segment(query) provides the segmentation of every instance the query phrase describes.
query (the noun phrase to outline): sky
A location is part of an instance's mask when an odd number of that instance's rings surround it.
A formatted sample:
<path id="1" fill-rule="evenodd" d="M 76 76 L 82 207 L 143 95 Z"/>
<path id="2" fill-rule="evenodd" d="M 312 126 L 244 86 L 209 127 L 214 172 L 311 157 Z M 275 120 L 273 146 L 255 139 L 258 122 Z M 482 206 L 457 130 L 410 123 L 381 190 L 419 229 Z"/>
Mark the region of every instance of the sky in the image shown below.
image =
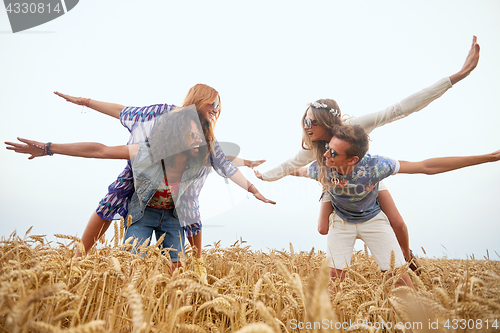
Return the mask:
<path id="1" fill-rule="evenodd" d="M 295 155 L 301 147 L 301 120 L 307 104 L 321 98 L 335 98 L 344 114 L 359 116 L 381 110 L 459 70 L 467 55 L 473 35 L 477 35 L 481 50 L 479 65 L 470 75 L 420 112 L 375 130 L 371 135 L 370 153 L 411 161 L 443 156 L 460 156 L 490 153 L 500 149 L 500 20 L 500 2 L 496 1 L 231 1 L 172 1 L 86 0 L 55 20 L 22 32 L 12 33 L 4 6 L 0 11 L 0 108 L 3 120 L 0 124 L 1 141 L 14 141 L 17 136 L 40 141 L 61 143 L 87 141 L 115 145 L 126 144 L 129 132 L 115 119 L 69 103 L 54 95 L 53 91 L 131 106 L 140 106 L 158 103 L 180 104 L 189 88 L 197 83 L 205 83 L 220 91 L 222 111 L 215 132 L 217 140 L 238 143 L 243 158 L 268 161 L 257 169 L 264 172 Z M 500 260 L 500 208 L 499 204 L 500 166 L 500 161 L 439 175 L 394 175 L 385 181 L 409 229 L 411 249 L 419 256 L 466 259 L 471 256 Z M 22 237 L 32 225 L 31 235 L 46 235 L 49 240 L 57 241 L 53 234 L 81 236 L 89 217 L 126 162 L 56 156 L 27 160 L 27 156 L 1 149 L 0 157 L 0 237 L 8 237 L 14 230 Z M 277 202 L 275 206 L 258 201 L 233 184 L 228 185 L 215 173 L 209 177 L 200 197 L 203 226 L 203 243 L 207 245 L 219 241 L 226 247 L 241 239 L 255 250 L 289 249 L 291 242 L 295 251 L 326 250 L 326 237 L 316 232 L 321 186 L 311 179 L 290 177 L 274 182 L 260 182 L 247 167 L 240 169 L 263 195 Z M 114 233 L 111 227 L 106 237 L 110 240 Z M 355 249 L 363 249 L 359 240 Z"/>

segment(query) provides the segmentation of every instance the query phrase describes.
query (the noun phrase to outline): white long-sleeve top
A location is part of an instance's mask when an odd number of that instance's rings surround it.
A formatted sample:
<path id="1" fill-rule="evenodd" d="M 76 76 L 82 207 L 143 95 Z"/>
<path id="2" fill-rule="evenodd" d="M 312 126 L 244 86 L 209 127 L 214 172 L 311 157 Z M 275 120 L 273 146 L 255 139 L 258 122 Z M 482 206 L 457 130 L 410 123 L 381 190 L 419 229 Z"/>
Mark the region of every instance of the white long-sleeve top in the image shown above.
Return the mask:
<path id="1" fill-rule="evenodd" d="M 367 133 L 370 133 L 373 129 L 403 118 L 426 107 L 430 103 L 444 94 L 452 85 L 449 76 L 440 80 L 434 84 L 418 92 L 407 97 L 398 103 L 392 105 L 381 111 L 372 113 L 356 118 L 349 119 L 345 122 L 350 125 L 359 125 L 364 128 Z M 292 172 L 306 165 L 315 160 L 315 156 L 312 150 L 306 150 L 302 148 L 297 155 L 274 168 L 262 174 L 263 180 L 268 181 L 276 181 L 288 175 Z"/>

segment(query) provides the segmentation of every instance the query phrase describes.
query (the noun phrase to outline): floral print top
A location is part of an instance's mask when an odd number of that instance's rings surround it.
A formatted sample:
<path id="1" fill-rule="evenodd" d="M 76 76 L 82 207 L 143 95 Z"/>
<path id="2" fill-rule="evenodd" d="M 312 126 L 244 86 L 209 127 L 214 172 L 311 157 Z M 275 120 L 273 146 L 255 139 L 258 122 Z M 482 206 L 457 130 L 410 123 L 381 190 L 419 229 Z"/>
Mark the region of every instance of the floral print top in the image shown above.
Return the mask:
<path id="1" fill-rule="evenodd" d="M 345 221 L 353 223 L 365 222 L 376 216 L 381 210 L 378 200 L 378 183 L 385 178 L 398 172 L 400 163 L 396 160 L 376 155 L 366 154 L 356 167 L 350 174 L 344 175 L 339 174 L 335 169 L 327 169 L 327 178 L 331 180 L 337 178 L 339 181 L 337 185 L 332 184 L 328 191 L 329 194 L 332 198 L 332 205 L 336 213 Z M 308 176 L 314 179 L 318 179 L 320 173 L 316 161 L 308 167 Z"/>

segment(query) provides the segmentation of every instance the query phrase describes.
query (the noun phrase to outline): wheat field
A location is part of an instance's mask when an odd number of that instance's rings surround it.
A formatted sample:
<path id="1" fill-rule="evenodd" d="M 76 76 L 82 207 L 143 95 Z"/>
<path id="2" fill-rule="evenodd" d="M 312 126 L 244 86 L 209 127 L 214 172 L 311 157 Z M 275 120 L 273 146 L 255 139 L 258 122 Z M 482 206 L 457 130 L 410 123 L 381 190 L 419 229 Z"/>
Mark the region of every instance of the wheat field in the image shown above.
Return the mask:
<path id="1" fill-rule="evenodd" d="M 404 270 L 382 273 L 366 249 L 355 254 L 342 284 L 329 280 L 328 268 L 324 266 L 325 253 L 316 251 L 296 253 L 291 245 L 289 250 L 254 251 L 241 240 L 228 248 L 215 244 L 204 247 L 203 255 L 208 273 L 208 284 L 201 284 L 194 273 L 194 261 L 188 248 L 182 269 L 172 270 L 168 255 L 161 253 L 155 243 L 145 247 L 128 240 L 122 246 L 123 229 L 115 222 L 115 235 L 111 241 L 99 240 L 100 244 L 82 258 L 72 259 L 76 247 L 83 249 L 81 241 L 74 236 L 54 235 L 62 241 L 50 244 L 42 235 L 30 235 L 30 230 L 22 237 L 14 233 L 7 239 L 1 239 L 0 258 L 0 332 L 256 332 L 320 332 L 324 331 L 357 332 L 498 332 L 500 325 L 500 262 L 489 260 L 448 260 L 419 258 L 422 274 L 409 273 L 415 289 L 406 287 L 394 288 L 394 281 Z M 143 257 L 127 252 L 136 245 Z M 342 290 L 333 295 L 327 290 L 336 286 Z"/>

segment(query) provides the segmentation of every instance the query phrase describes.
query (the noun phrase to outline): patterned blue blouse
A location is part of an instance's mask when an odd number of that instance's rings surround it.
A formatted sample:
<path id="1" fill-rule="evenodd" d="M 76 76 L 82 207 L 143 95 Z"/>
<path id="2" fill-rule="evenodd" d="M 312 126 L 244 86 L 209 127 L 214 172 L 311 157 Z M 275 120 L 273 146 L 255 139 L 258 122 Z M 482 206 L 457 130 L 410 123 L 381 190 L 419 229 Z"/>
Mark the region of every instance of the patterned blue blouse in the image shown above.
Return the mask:
<path id="1" fill-rule="evenodd" d="M 182 197 L 182 204 L 177 207 L 177 212 L 180 218 L 181 224 L 185 229 L 188 237 L 195 236 L 189 233 L 191 229 L 196 235 L 201 227 L 201 218 L 199 210 L 199 194 L 212 168 L 213 167 L 219 175 L 228 178 L 233 176 L 239 169 L 227 159 L 217 141 L 212 144 L 212 150 L 208 159 L 212 167 L 203 166 L 200 168 L 196 169 L 196 174 L 190 179 L 189 184 L 183 187 L 180 194 Z M 125 107 L 120 114 L 120 121 L 129 131 L 131 135 L 127 144 L 132 144 L 146 141 L 160 116 L 169 112 L 176 106 L 174 105 L 162 104 L 156 104 L 145 107 Z M 129 160 L 127 165 L 117 180 L 110 185 L 108 194 L 101 202 L 97 211 L 99 215 L 109 217 L 110 214 L 120 213 L 121 216 L 125 216 L 128 210 L 127 201 L 134 194 L 133 178 L 131 162 Z M 112 203 L 108 199 L 114 199 Z M 133 220 L 137 220 L 135 215 Z"/>

